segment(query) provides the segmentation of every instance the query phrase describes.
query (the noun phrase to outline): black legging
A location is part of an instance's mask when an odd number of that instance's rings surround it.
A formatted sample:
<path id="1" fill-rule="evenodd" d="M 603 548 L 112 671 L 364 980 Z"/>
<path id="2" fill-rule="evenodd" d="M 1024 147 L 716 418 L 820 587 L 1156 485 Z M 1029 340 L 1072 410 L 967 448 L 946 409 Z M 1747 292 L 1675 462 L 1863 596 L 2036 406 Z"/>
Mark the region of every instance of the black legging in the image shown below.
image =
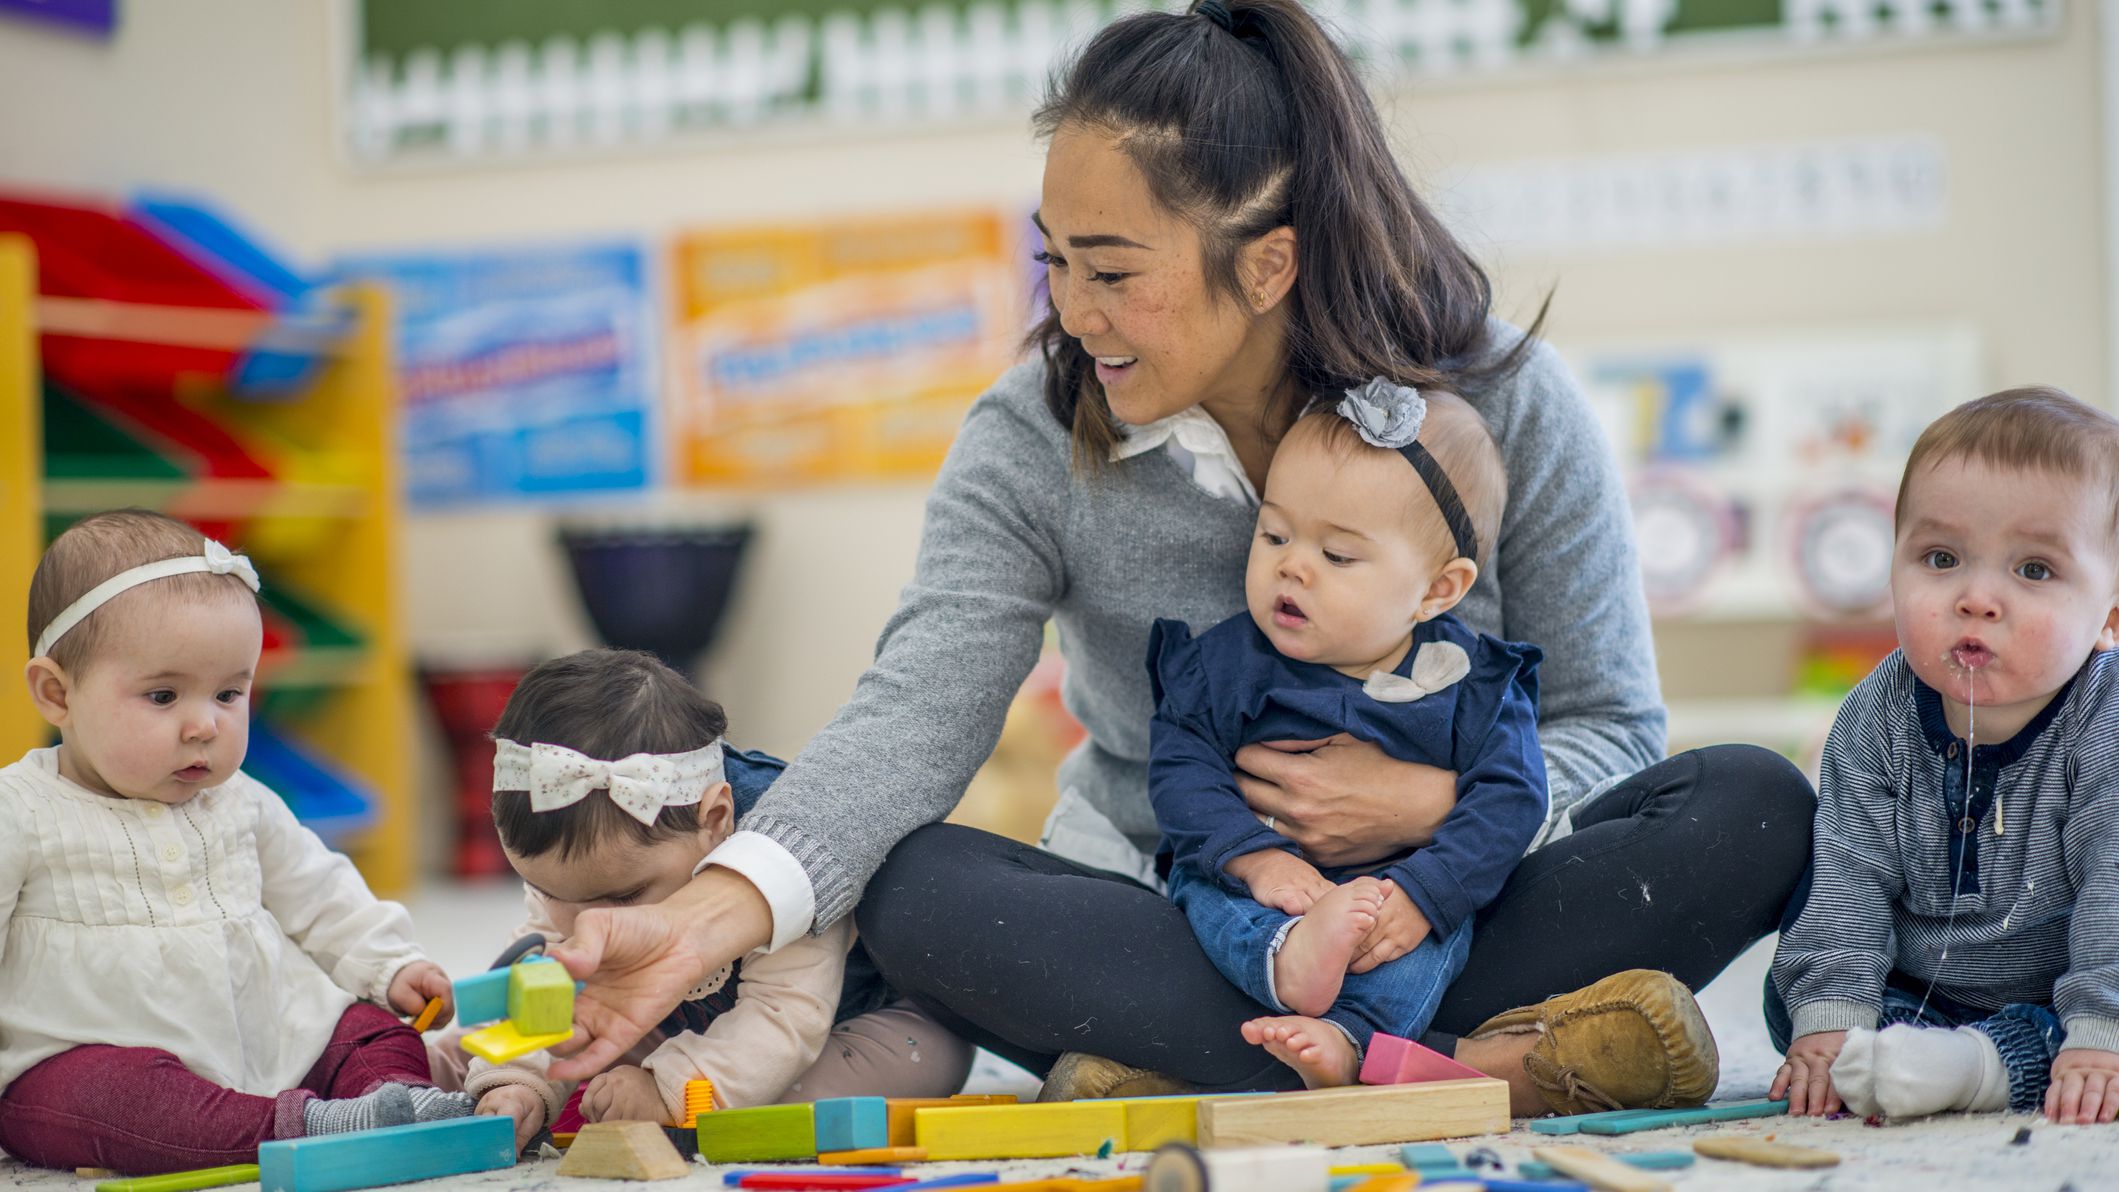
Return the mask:
<path id="1" fill-rule="evenodd" d="M 856 916 L 861 936 L 884 979 L 963 1036 L 1039 1074 L 1063 1051 L 1087 1051 L 1219 1090 L 1298 1087 L 1297 1075 L 1239 1037 L 1241 1022 L 1271 1012 L 1232 987 L 1204 956 L 1180 910 L 1142 885 L 982 831 L 945 824 L 921 828 L 898 845 L 868 887 Z M 1783 905 L 1808 864 L 1814 796 L 1802 773 L 1778 755 L 1753 746 L 1725 745 L 1688 752 L 1652 766 L 1575 810 L 1574 833 L 1527 856 L 1477 922 L 1468 965 L 1438 1009 L 1429 1041 L 1446 1047 L 1491 1016 L 1632 968 L 1663 969 L 1697 990 L 1780 921 Z"/>

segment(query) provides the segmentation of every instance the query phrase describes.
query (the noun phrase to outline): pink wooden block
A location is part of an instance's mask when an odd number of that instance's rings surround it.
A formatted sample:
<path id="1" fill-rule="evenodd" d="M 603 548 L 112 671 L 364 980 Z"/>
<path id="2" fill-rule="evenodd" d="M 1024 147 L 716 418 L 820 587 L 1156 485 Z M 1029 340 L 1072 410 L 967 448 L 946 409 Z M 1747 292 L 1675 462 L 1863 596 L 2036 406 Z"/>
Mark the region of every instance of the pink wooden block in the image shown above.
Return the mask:
<path id="1" fill-rule="evenodd" d="M 1415 1042 L 1378 1032 L 1370 1040 L 1359 1076 L 1361 1083 L 1375 1085 L 1389 1085 L 1472 1078 L 1483 1078 L 1485 1074 Z"/>

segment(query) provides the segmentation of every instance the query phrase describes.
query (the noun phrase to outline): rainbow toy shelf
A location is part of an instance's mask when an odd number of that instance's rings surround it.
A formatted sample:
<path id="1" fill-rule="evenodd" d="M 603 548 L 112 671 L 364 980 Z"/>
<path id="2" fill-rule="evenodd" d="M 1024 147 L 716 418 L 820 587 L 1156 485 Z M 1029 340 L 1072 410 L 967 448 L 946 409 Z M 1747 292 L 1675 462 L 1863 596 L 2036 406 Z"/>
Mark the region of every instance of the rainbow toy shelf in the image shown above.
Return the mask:
<path id="1" fill-rule="evenodd" d="M 411 683 L 396 595 L 395 403 L 386 298 L 380 291 L 313 289 L 209 210 L 160 197 L 127 208 L 0 194 L 0 620 L 22 651 L 28 581 L 45 542 L 74 521 L 99 510 L 137 504 L 183 519 L 252 556 L 264 583 L 265 652 L 257 689 L 249 771 L 278 790 L 305 823 L 354 858 L 378 893 L 402 893 L 411 882 Z M 50 738 L 18 681 L 0 684 L 0 759 L 10 760 Z"/>

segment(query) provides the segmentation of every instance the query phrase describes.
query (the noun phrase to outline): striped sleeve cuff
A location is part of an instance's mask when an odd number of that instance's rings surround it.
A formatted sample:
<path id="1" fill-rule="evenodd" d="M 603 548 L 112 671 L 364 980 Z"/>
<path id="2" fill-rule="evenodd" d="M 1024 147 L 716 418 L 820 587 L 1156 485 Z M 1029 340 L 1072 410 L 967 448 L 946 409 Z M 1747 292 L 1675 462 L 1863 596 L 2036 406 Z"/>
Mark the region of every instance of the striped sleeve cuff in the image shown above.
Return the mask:
<path id="1" fill-rule="evenodd" d="M 2063 1024 L 2066 1036 L 2059 1050 L 2080 1049 L 2092 1049 L 2119 1052 L 2119 1020 L 2089 1016 L 2078 1016 L 2066 1019 Z"/>
<path id="2" fill-rule="evenodd" d="M 750 829 L 736 832 L 715 848 L 694 868 L 695 875 L 709 866 L 725 867 L 749 880 L 767 901 L 772 917 L 772 935 L 766 951 L 776 951 L 809 931 L 816 916 L 816 901 L 809 875 L 794 853 L 772 837 Z"/>
<path id="3" fill-rule="evenodd" d="M 1863 1002 L 1847 1000 L 1822 1000 L 1793 1007 L 1791 1014 L 1792 1025 L 1791 1038 L 1799 1038 L 1812 1034 L 1858 1028 L 1874 1029 L 1879 1019 L 1878 1007 Z"/>

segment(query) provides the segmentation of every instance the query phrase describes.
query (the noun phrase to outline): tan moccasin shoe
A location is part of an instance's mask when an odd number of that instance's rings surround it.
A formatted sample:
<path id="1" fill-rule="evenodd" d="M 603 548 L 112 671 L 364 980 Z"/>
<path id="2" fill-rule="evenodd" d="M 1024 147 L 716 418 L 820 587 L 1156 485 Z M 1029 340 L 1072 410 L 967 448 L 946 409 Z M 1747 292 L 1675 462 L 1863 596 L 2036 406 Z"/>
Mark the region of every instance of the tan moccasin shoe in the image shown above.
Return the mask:
<path id="1" fill-rule="evenodd" d="M 1686 1107 L 1704 1104 L 1719 1083 L 1719 1054 L 1710 1029 L 1690 990 L 1670 974 L 1652 970 L 1630 970 L 1608 977 L 1582 989 L 1495 1016 L 1466 1037 L 1480 1039 L 1508 1033 L 1534 1032 L 1539 1035 L 1523 1065 L 1554 1112 L 1567 1115 L 1620 1109 Z"/>
<path id="2" fill-rule="evenodd" d="M 1113 1060 L 1087 1053 L 1069 1052 L 1061 1056 L 1050 1071 L 1036 1099 L 1040 1102 L 1056 1102 L 1098 1098 L 1185 1095 L 1200 1091 L 1198 1087 L 1165 1074 L 1125 1065 Z"/>

